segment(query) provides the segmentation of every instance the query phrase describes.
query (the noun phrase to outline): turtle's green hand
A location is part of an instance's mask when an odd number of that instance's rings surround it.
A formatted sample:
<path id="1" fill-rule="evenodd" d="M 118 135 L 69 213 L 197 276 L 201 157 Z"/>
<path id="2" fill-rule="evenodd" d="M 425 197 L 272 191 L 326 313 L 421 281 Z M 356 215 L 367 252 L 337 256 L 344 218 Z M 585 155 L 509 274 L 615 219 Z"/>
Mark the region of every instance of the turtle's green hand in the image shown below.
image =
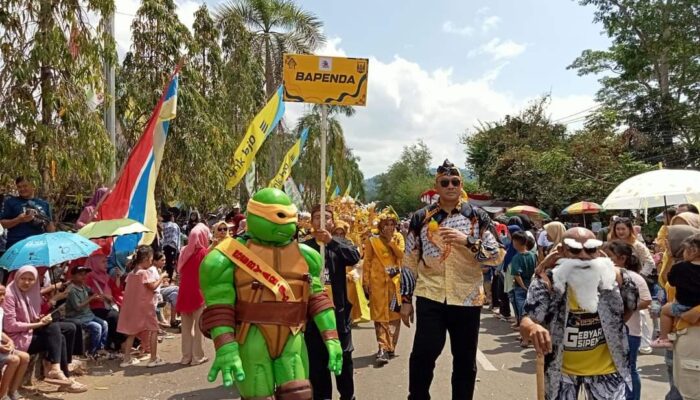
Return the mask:
<path id="1" fill-rule="evenodd" d="M 239 353 L 238 343 L 234 342 L 224 345 L 216 351 L 216 355 L 208 376 L 209 382 L 214 382 L 221 371 L 223 382 L 225 387 L 230 387 L 234 384 L 234 379 L 239 382 L 245 380 L 245 375 Z"/>
<path id="2" fill-rule="evenodd" d="M 336 375 L 340 375 L 342 370 L 343 360 L 343 352 L 340 343 L 338 339 L 333 339 L 325 341 L 325 343 L 329 356 L 329 360 L 328 369 Z"/>

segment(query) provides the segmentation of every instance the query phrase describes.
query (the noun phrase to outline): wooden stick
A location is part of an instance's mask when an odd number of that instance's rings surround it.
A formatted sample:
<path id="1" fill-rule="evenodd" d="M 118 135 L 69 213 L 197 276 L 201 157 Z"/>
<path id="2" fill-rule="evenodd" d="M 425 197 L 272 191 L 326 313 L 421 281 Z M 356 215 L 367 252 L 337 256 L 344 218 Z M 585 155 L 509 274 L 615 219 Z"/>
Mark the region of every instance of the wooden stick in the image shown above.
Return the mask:
<path id="1" fill-rule="evenodd" d="M 544 367 L 545 363 L 544 359 L 544 355 L 537 353 L 536 362 L 536 371 L 537 393 L 537 400 L 545 400 L 545 392 Z"/>

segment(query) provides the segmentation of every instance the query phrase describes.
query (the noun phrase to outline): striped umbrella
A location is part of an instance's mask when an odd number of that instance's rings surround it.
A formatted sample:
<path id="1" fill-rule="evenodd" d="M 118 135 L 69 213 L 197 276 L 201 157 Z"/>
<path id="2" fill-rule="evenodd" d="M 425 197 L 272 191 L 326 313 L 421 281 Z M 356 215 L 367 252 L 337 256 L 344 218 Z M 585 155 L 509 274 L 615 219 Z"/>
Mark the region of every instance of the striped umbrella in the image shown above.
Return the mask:
<path id="1" fill-rule="evenodd" d="M 524 214 L 533 217 L 548 219 L 551 219 L 548 214 L 541 210 L 535 207 L 524 205 L 520 205 L 506 210 L 506 215 L 510 216 L 514 216 L 520 214 Z"/>
<path id="2" fill-rule="evenodd" d="M 581 201 L 570 205 L 563 210 L 560 214 L 567 215 L 594 214 L 600 213 L 605 211 L 605 208 L 597 203 L 585 201 Z"/>
<path id="3" fill-rule="evenodd" d="M 561 213 L 563 215 L 583 215 L 583 222 L 585 228 L 586 222 L 585 214 L 595 214 L 606 211 L 604 207 L 596 203 L 592 202 L 582 201 L 570 205 L 564 209 Z"/>

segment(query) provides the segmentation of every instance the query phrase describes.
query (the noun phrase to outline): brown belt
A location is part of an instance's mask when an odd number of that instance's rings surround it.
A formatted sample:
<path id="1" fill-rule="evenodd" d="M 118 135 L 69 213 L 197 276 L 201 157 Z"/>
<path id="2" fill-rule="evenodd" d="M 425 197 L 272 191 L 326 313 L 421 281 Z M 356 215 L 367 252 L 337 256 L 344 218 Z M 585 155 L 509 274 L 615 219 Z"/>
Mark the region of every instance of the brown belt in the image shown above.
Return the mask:
<path id="1" fill-rule="evenodd" d="M 235 306 L 236 312 L 236 321 L 241 323 L 262 324 L 276 325 L 293 327 L 298 326 L 306 322 L 307 316 L 307 303 L 303 302 L 270 302 L 252 303 L 244 301 L 237 301 Z"/>

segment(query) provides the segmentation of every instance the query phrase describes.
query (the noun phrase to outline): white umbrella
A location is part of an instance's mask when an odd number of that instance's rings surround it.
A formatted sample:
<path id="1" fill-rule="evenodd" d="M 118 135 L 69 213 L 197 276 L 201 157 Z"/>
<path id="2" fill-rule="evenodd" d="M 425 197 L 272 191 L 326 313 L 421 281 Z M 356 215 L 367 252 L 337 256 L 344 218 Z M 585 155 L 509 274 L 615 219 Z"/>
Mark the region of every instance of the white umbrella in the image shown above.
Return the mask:
<path id="1" fill-rule="evenodd" d="M 626 180 L 617 186 L 601 205 L 609 210 L 614 209 L 620 209 L 637 210 L 688 203 L 694 203 L 700 201 L 700 171 L 687 170 L 660 169 L 637 175 Z"/>

